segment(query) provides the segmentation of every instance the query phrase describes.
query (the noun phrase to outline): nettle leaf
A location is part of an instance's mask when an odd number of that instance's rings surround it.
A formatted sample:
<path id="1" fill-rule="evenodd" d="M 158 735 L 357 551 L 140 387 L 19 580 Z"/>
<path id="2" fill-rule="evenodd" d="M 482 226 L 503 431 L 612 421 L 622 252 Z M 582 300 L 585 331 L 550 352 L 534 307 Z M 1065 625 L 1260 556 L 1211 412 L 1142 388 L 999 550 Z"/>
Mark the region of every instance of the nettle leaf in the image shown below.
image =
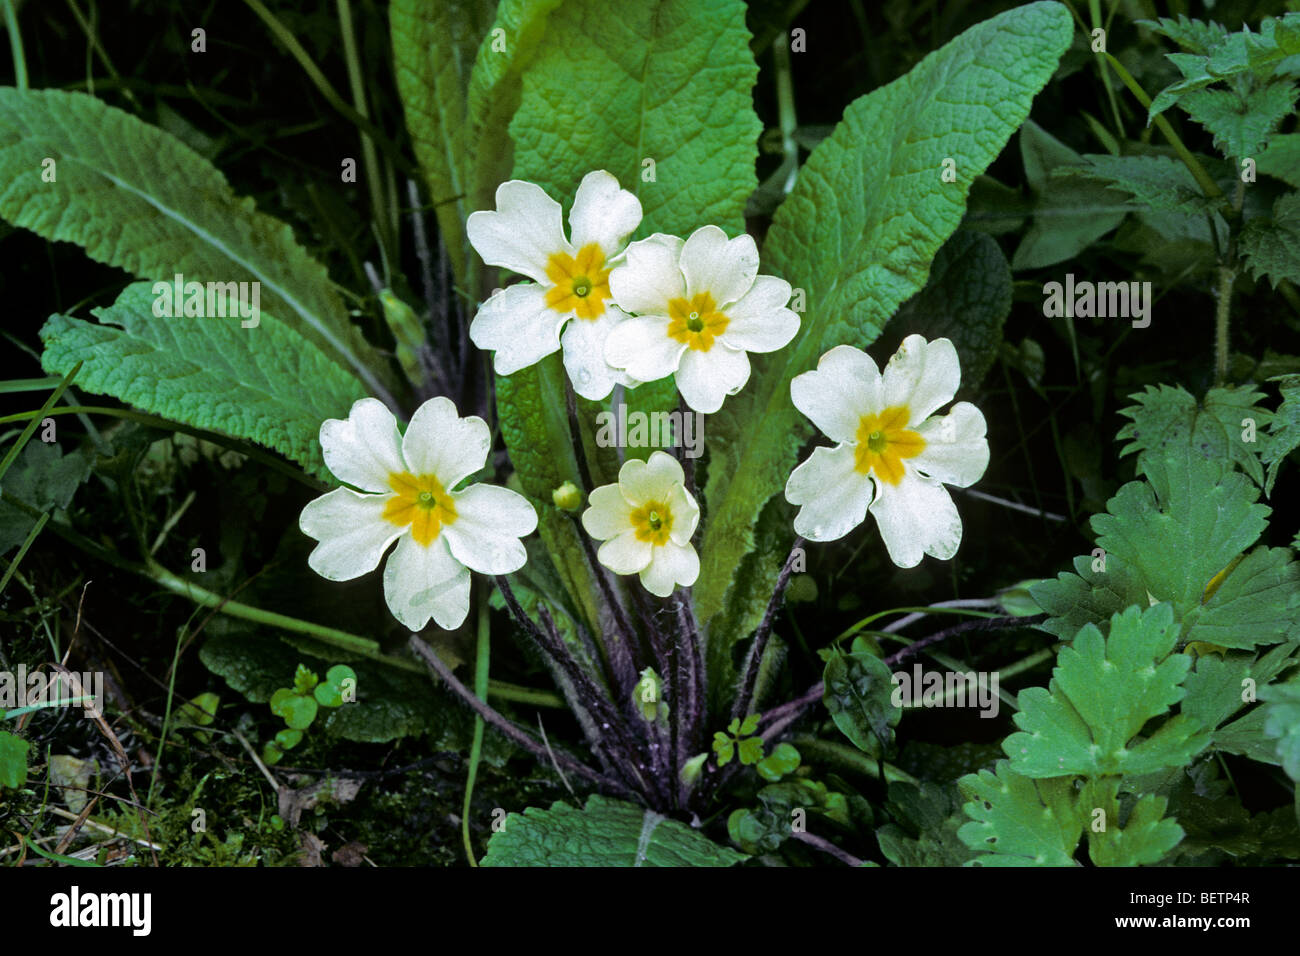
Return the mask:
<path id="1" fill-rule="evenodd" d="M 1084 827 L 1073 808 L 1072 782 L 1067 779 L 1033 780 L 1014 772 L 1008 761 L 998 761 L 994 772 L 984 770 L 963 777 L 957 782 L 961 793 L 968 801 L 963 808 L 970 821 L 959 827 L 958 836 L 972 849 L 982 852 L 967 864 L 979 866 L 1071 866 Z"/>
<path id="2" fill-rule="evenodd" d="M 1174 820 L 1164 818 L 1169 803 L 1166 797 L 1153 794 L 1144 794 L 1131 804 L 1121 827 L 1121 806 L 1118 797 L 1121 778 L 1109 777 L 1104 779 L 1088 781 L 1080 793 L 1076 804 L 1078 816 L 1089 820 L 1088 835 L 1089 857 L 1096 866 L 1128 866 L 1151 865 L 1158 863 L 1183 839 L 1184 831 Z"/>
<path id="3" fill-rule="evenodd" d="M 1297 94 L 1294 84 L 1278 82 L 1255 88 L 1243 96 L 1232 90 L 1198 90 L 1183 97 L 1179 104 L 1191 118 L 1211 132 L 1216 147 L 1226 156 L 1236 161 L 1255 156 L 1264 150 L 1277 126 L 1294 111 Z"/>
<path id="4" fill-rule="evenodd" d="M 1232 386 L 1210 389 L 1201 403 L 1182 387 L 1160 385 L 1146 387 L 1146 392 L 1129 396 L 1138 403 L 1120 410 L 1119 414 L 1134 420 L 1118 431 L 1117 438 L 1131 440 L 1120 451 L 1121 456 L 1135 452 L 1143 456 L 1142 461 L 1163 457 L 1172 449 L 1183 451 L 1190 445 L 1201 457 L 1233 461 L 1262 485 L 1264 473 L 1255 449 L 1260 442 L 1256 434 L 1272 421 L 1273 415 L 1256 404 L 1266 395 L 1249 386 Z"/>
<path id="5" fill-rule="evenodd" d="M 889 784 L 887 808 L 897 823 L 887 824 L 876 830 L 876 838 L 885 857 L 896 866 L 954 866 L 964 864 L 972 855 L 958 835 L 960 827 L 968 820 L 962 812 L 956 788 L 923 781 L 918 784 L 893 782 Z"/>
<path id="6" fill-rule="evenodd" d="M 259 281 L 261 306 L 301 338 L 342 359 L 379 395 L 383 362 L 354 327 L 323 266 L 306 254 L 287 225 L 255 210 L 252 199 L 236 197 L 221 172 L 174 137 L 83 92 L 0 90 L 0 178 L 8 184 L 0 193 L 0 217 L 49 239 L 76 242 L 94 260 L 122 268 L 143 279 L 172 280 L 177 273 L 197 282 Z M 45 158 L 56 161 L 55 182 L 40 180 Z"/>
<path id="7" fill-rule="evenodd" d="M 501 829 L 492 835 L 481 866 L 543 867 L 729 867 L 747 858 L 740 852 L 718 845 L 690 827 L 652 811 L 593 794 L 581 810 L 560 801 L 549 809 L 531 808 L 507 816 Z"/>
<path id="8" fill-rule="evenodd" d="M 68 508 L 77 489 L 91 474 L 92 456 L 79 449 L 67 454 L 57 444 L 38 441 L 29 441 L 4 477 L 3 491 L 40 512 Z M 6 502 L 0 500 L 0 555 L 22 544 L 35 525 L 36 519 Z"/>
<path id="9" fill-rule="evenodd" d="M 1019 144 L 1027 180 L 1035 195 L 1033 218 L 1012 258 L 1012 268 L 1018 271 L 1045 267 L 1071 259 L 1122 222 L 1130 207 L 1122 194 L 1109 190 L 1106 184 L 1075 176 L 1052 175 L 1054 171 L 1086 166 L 1083 157 L 1030 120 L 1026 120 L 1020 131 Z"/>
<path id="10" fill-rule="evenodd" d="M 41 362 L 47 373 L 64 374 L 78 362 L 84 362 L 76 384 L 87 391 L 109 395 L 151 413 L 191 425 L 254 441 L 282 452 L 316 476 L 329 479 L 319 447 L 319 429 L 324 418 L 345 418 L 353 402 L 365 395 L 365 387 L 351 373 L 277 317 L 263 311 L 257 328 L 242 328 L 240 317 L 156 317 L 151 310 L 155 299 L 149 283 L 134 283 L 126 288 L 111 307 L 92 309 L 100 324 L 53 314 L 39 333 L 45 347 Z"/>
<path id="11" fill-rule="evenodd" d="M 890 331 L 903 334 L 918 333 L 930 340 L 945 336 L 952 341 L 958 353 L 964 390 L 977 387 L 994 362 L 1002 341 L 1003 326 L 1010 311 L 1012 299 L 1012 278 L 1010 269 L 997 241 L 983 233 L 959 229 L 942 247 L 934 260 L 926 287 L 901 307 L 889 323 Z"/>
<path id="12" fill-rule="evenodd" d="M 767 502 L 782 489 L 812 428 L 791 404 L 788 385 L 795 374 L 811 369 L 826 350 L 837 344 L 869 346 L 901 303 L 925 287 L 932 258 L 961 221 L 971 183 L 991 163 L 1028 114 L 1034 96 L 1050 78 L 1071 37 L 1072 23 L 1066 9 L 1057 3 L 1032 3 L 1010 10 L 972 28 L 926 58 L 903 77 L 852 102 L 834 131 L 811 154 L 788 198 L 776 212 L 763 251 L 763 270 L 783 276 L 807 297 L 800 334 L 789 347 L 771 356 L 750 356 L 754 372 L 745 390 L 729 399 L 709 423 L 710 463 L 706 498 L 710 510 L 701 548 L 702 570 L 694 591 L 698 613 L 708 629 L 708 668 L 722 680 L 732 670 L 729 648 L 755 628 L 763 609 L 758 603 L 733 616 L 725 629 L 711 623 L 724 607 L 735 569 L 755 546 L 754 525 Z M 944 183 L 945 160 L 953 160 L 955 181 Z"/>
<path id="13" fill-rule="evenodd" d="M 1260 699 L 1267 702 L 1263 709 L 1263 733 L 1276 742 L 1276 751 L 1283 769 L 1292 780 L 1300 783 L 1300 680 L 1293 680 L 1284 684 L 1275 684 L 1262 688 L 1259 693 Z"/>
<path id="14" fill-rule="evenodd" d="M 1089 776 L 1149 773 L 1162 768 L 1185 765 L 1210 742 L 1196 722 L 1178 714 L 1147 738 L 1134 740 L 1148 720 L 1164 714 L 1185 695 L 1181 684 L 1191 664 L 1191 657 L 1172 653 L 1179 634 L 1170 607 L 1162 604 L 1140 612 L 1135 606 L 1112 618 L 1109 638 L 1091 624 L 1081 628 L 1071 645 L 1061 648 L 1049 688 L 1028 688 L 1020 693 L 1014 722 L 1021 729 L 1004 740 L 1003 747 L 1017 773 L 1037 779 L 1079 774 Z"/>
<path id="15" fill-rule="evenodd" d="M 892 702 L 893 687 L 891 670 L 880 657 L 872 653 L 866 641 L 860 637 L 855 639 L 851 652 L 847 653 L 836 647 L 829 648 L 823 679 L 824 686 L 823 701 L 835 724 L 855 746 L 876 758 L 894 750 L 894 730 L 901 717 L 901 709 Z"/>
<path id="16" fill-rule="evenodd" d="M 1268 147 L 1258 158 L 1257 167 L 1258 171 L 1283 181 L 1300 190 L 1300 133 L 1275 135 L 1270 139 Z"/>
<path id="17" fill-rule="evenodd" d="M 1258 503 L 1259 490 L 1225 461 L 1204 458 L 1180 445 L 1165 458 L 1143 458 L 1149 481 L 1128 482 L 1108 503 L 1108 513 L 1096 515 L 1091 522 L 1104 555 L 1075 560 L 1077 575 L 1066 573 L 1031 587 L 1031 595 L 1050 616 L 1043 628 L 1067 640 L 1084 623 L 1104 624 L 1107 615 L 1130 605 L 1169 601 L 1180 624 L 1182 642 L 1201 641 L 1225 647 L 1245 648 L 1287 640 L 1300 633 L 1300 566 L 1287 549 L 1259 547 L 1242 556 L 1263 532 L 1271 509 Z"/>
<path id="18" fill-rule="evenodd" d="M 1283 400 L 1271 422 L 1269 435 L 1261 451 L 1262 462 L 1269 467 L 1264 492 L 1270 496 L 1283 460 L 1300 445 L 1300 375 L 1277 376 L 1269 381 L 1278 381 Z"/>
<path id="19" fill-rule="evenodd" d="M 1153 20 L 1137 20 L 1137 24 L 1169 38 L 1189 52 L 1201 55 L 1206 55 L 1229 35 L 1227 28 L 1218 23 L 1196 20 L 1180 14 L 1175 18 L 1160 18 Z"/>
<path id="20" fill-rule="evenodd" d="M 470 252 L 465 242 L 464 230 L 469 194 L 469 166 L 474 152 L 468 132 L 467 100 L 471 67 L 492 19 L 492 5 L 482 0 L 395 0 L 390 6 L 390 27 L 395 76 L 413 149 L 422 169 L 436 213 L 440 234 L 458 282 L 463 285 L 470 270 Z"/>
<path id="21" fill-rule="evenodd" d="M 1184 164 L 1170 157 L 1153 155 L 1114 156 L 1102 154 L 1085 154 L 1086 165 L 1077 169 L 1065 168 L 1059 175 L 1080 176 L 1101 182 L 1110 188 L 1131 195 L 1134 203 L 1149 209 L 1202 215 L 1215 204 L 1201 193 L 1195 180 Z"/>
<path id="22" fill-rule="evenodd" d="M 1256 218 L 1247 223 L 1240 234 L 1239 249 L 1251 273 L 1257 278 L 1267 277 L 1275 288 L 1283 279 L 1300 284 L 1300 192 L 1289 192 L 1278 198 L 1274 204 L 1271 218 Z"/>

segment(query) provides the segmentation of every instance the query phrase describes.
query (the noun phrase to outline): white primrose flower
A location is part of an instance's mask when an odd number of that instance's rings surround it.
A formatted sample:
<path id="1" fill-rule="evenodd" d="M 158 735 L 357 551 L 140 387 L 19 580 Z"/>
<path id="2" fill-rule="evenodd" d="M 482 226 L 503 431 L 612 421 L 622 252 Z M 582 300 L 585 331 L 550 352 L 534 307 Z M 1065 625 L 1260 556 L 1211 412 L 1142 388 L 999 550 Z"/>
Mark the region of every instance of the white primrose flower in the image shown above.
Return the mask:
<path id="1" fill-rule="evenodd" d="M 448 631 L 462 624 L 469 610 L 470 570 L 493 575 L 510 573 L 525 565 L 526 553 L 520 538 L 536 529 L 537 517 L 532 505 L 518 493 L 489 484 L 472 484 L 454 491 L 458 483 L 483 467 L 490 448 L 490 432 L 484 420 L 474 416 L 460 418 L 452 401 L 437 396 L 418 407 L 403 436 L 387 406 L 372 397 L 355 402 L 347 419 L 326 419 L 319 436 L 326 465 L 335 476 L 363 493 L 342 486 L 307 504 L 300 517 L 300 530 L 320 542 L 307 559 L 313 570 L 331 581 L 349 580 L 374 570 L 393 541 L 399 542 L 385 565 L 383 580 L 386 603 L 396 618 L 411 631 L 420 631 L 432 619 Z"/>
<path id="2" fill-rule="evenodd" d="M 594 488 L 589 497 L 589 506 L 582 516 L 583 526 L 593 538 L 604 541 L 596 554 L 601 563 L 619 575 L 638 573 L 647 590 L 660 597 L 668 597 L 676 586 L 690 586 L 699 577 L 699 558 L 690 541 L 698 522 L 700 510 L 695 500 L 685 488 L 683 471 L 677 460 L 663 451 L 654 451 L 647 461 L 628 459 L 621 468 L 617 483 Z"/>
<path id="3" fill-rule="evenodd" d="M 605 360 L 642 383 L 675 374 L 678 389 L 689 407 L 704 414 L 718 411 L 727 395 L 736 394 L 746 383 L 751 372 L 747 352 L 772 352 L 786 345 L 798 331 L 799 317 L 785 306 L 793 292 L 786 280 L 758 273 L 759 257 L 754 240 L 746 234 L 729 240 L 721 228 L 710 225 L 698 229 L 686 240 L 660 233 L 631 244 L 610 277 L 610 289 L 619 308 L 635 315 L 612 330 L 605 348 Z"/>
<path id="4" fill-rule="evenodd" d="M 588 173 L 579 184 L 569 218 L 571 241 L 563 234 L 561 206 L 536 184 L 513 179 L 500 185 L 496 192 L 497 211 L 476 211 L 466 219 L 468 240 L 487 264 L 505 267 L 534 281 L 512 285 L 492 295 L 482 306 L 470 325 L 470 337 L 478 348 L 496 351 L 494 367 L 499 375 L 510 375 L 563 348 L 564 363 L 576 393 L 591 400 L 605 399 L 616 384 L 632 385 L 637 383 L 605 362 L 604 347 L 608 334 L 626 315 L 610 301 L 609 275 L 614 261 L 623 252 L 628 237 L 642 221 L 642 207 L 634 194 L 620 188 L 616 178 L 604 170 Z"/>
<path id="5" fill-rule="evenodd" d="M 814 541 L 837 540 L 862 523 L 870 509 L 892 561 L 900 567 L 915 567 L 926 553 L 946 561 L 956 553 L 963 533 L 960 518 L 944 483 L 967 488 L 984 474 L 989 458 L 985 418 L 973 404 L 959 401 L 944 417 L 930 417 L 953 398 L 960 383 L 959 361 L 953 344 L 945 337 L 929 342 L 919 335 L 909 335 L 881 373 L 869 355 L 849 346 L 837 346 L 821 357 L 817 369 L 797 375 L 790 384 L 793 404 L 838 445 L 818 448 L 792 472 L 785 489 L 786 500 L 801 507 L 793 523 L 797 534 Z"/>

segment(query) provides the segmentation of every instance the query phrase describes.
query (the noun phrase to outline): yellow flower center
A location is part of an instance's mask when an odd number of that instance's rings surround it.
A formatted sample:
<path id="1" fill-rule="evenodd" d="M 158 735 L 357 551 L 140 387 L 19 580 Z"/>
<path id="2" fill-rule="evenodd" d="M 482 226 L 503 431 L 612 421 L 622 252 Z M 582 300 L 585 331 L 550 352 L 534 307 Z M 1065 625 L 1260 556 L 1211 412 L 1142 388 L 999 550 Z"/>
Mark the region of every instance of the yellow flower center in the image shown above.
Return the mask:
<path id="1" fill-rule="evenodd" d="M 706 291 L 697 294 L 690 300 L 679 298 L 671 300 L 668 305 L 670 321 L 667 333 L 669 337 L 687 344 L 691 349 L 707 352 L 712 348 L 715 338 L 723 333 L 730 323 L 728 316 L 716 310 L 716 304 L 711 294 Z"/>
<path id="2" fill-rule="evenodd" d="M 575 258 L 563 252 L 556 252 L 549 257 L 546 269 L 547 275 L 555 286 L 546 293 L 545 302 L 551 308 L 562 313 L 575 312 L 579 319 L 594 320 L 606 313 L 605 301 L 610 295 L 608 280 L 610 270 L 603 268 L 606 257 L 597 243 L 588 243 L 579 250 Z"/>
<path id="3" fill-rule="evenodd" d="M 649 541 L 652 545 L 659 546 L 668 542 L 673 523 L 673 516 L 667 505 L 652 501 L 632 511 L 630 516 L 636 537 L 639 541 Z"/>
<path id="4" fill-rule="evenodd" d="M 899 485 L 904 475 L 902 459 L 916 456 L 925 449 L 926 443 L 921 434 L 905 429 L 911 414 L 907 406 L 894 406 L 877 414 L 862 415 L 856 435 L 855 470 L 863 474 L 874 473 L 881 480 L 890 485 Z"/>
<path id="5" fill-rule="evenodd" d="M 405 472 L 389 474 L 389 485 L 396 494 L 385 504 L 383 519 L 401 527 L 410 526 L 412 537 L 420 545 L 427 546 L 437 539 L 443 526 L 451 524 L 457 517 L 454 501 L 434 475 L 414 475 Z"/>

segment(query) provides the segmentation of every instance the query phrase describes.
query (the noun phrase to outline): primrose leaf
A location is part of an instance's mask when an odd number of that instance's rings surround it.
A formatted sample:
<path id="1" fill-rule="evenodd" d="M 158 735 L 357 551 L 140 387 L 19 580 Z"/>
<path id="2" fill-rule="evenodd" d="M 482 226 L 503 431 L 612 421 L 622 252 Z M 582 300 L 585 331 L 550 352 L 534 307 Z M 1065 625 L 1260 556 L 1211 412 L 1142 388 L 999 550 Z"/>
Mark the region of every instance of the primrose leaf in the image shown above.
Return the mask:
<path id="1" fill-rule="evenodd" d="M 994 772 L 984 770 L 963 777 L 957 782 L 961 793 L 968 801 L 963 808 L 970 821 L 959 827 L 958 836 L 969 848 L 982 852 L 966 865 L 989 866 L 1072 866 L 1083 827 L 1072 804 L 1071 782 L 1066 779 L 1035 781 L 1014 772 L 1008 761 L 998 761 Z"/>
<path id="2" fill-rule="evenodd" d="M 1186 764 L 1210 742 L 1196 722 L 1181 715 L 1173 717 L 1146 739 L 1134 741 L 1149 719 L 1164 714 L 1185 695 L 1181 683 L 1191 664 L 1190 656 L 1172 653 L 1179 633 L 1170 608 L 1162 604 L 1140 612 L 1135 606 L 1112 618 L 1108 639 L 1093 624 L 1083 627 L 1070 645 L 1061 649 L 1049 688 L 1028 688 L 1019 694 L 1019 711 L 1013 719 L 1021 731 L 1008 736 L 1002 745 L 1017 773 L 1034 778 L 1050 778 L 1079 774 L 1089 776 L 1149 773 L 1159 769 Z"/>
<path id="3" fill-rule="evenodd" d="M 1034 96 L 1049 81 L 1074 29 L 1066 7 L 1043 1 L 1020 6 L 978 24 L 920 62 L 908 74 L 850 103 L 836 129 L 813 151 L 785 202 L 777 209 L 763 249 L 763 270 L 783 277 L 807 300 L 798 337 L 778 354 L 750 356 L 753 373 L 744 391 L 730 398 L 709 422 L 710 465 L 706 494 L 708 518 L 701 547 L 701 572 L 694 591 L 698 613 L 707 630 L 707 669 L 723 681 L 732 670 L 730 647 L 757 627 L 763 607 L 755 601 L 716 629 L 711 622 L 724 609 L 737 567 L 756 546 L 754 526 L 769 499 L 780 493 L 813 429 L 791 403 L 788 384 L 795 375 L 813 368 L 824 351 L 838 344 L 869 346 L 901 303 L 924 288 L 932 259 L 961 222 L 972 181 L 993 161 L 1028 114 Z M 770 593 L 780 563 L 767 566 Z M 943 182 L 945 168 L 952 170 L 956 181 Z"/>
<path id="4" fill-rule="evenodd" d="M 76 242 L 95 260 L 124 269 L 142 279 L 171 281 L 177 272 L 190 282 L 260 282 L 260 308 L 278 317 L 281 325 L 324 351 L 327 361 L 340 360 L 369 383 L 377 383 L 382 361 L 352 323 L 324 268 L 298 245 L 288 225 L 255 210 L 252 199 L 236 197 L 221 172 L 171 135 L 80 91 L 0 89 L 0 178 L 8 184 L 0 193 L 0 217 L 49 239 Z M 57 161 L 57 178 L 34 189 L 24 185 L 47 157 Z M 164 386 L 167 375 L 141 369 L 142 380 L 134 390 Z M 282 352 L 285 346 L 269 344 L 259 335 L 259 352 Z M 281 360 L 293 365 L 293 357 L 281 354 Z M 87 387 L 84 370 L 77 386 Z"/>
<path id="5" fill-rule="evenodd" d="M 48 373 L 64 374 L 80 361 L 84 363 L 76 387 L 95 393 L 107 394 L 150 413 L 247 440 L 278 450 L 318 477 L 331 478 L 322 458 L 318 435 L 323 419 L 346 417 L 353 402 L 367 394 L 360 381 L 309 340 L 271 314 L 262 312 L 258 328 L 241 328 L 241 318 L 179 316 L 161 319 L 152 314 L 154 297 L 148 282 L 129 285 L 110 307 L 91 309 L 99 324 L 63 315 L 51 315 L 40 332 L 45 348 L 41 364 Z"/>
<path id="6" fill-rule="evenodd" d="M 581 810 L 560 801 L 549 809 L 529 808 L 522 814 L 510 813 L 501 829 L 492 835 L 481 866 L 546 867 L 728 867 L 745 859 L 745 855 L 718 845 L 686 825 L 646 809 L 593 794 Z"/>

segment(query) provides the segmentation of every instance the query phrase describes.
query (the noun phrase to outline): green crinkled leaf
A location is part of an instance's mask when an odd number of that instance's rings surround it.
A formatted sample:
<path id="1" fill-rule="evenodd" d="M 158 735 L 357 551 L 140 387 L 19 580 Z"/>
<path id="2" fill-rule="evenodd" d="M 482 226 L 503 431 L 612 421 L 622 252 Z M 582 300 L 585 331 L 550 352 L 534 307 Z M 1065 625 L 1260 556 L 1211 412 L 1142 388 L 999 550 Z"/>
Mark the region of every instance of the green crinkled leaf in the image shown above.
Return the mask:
<path id="1" fill-rule="evenodd" d="M 1292 780 L 1300 783 L 1300 680 L 1293 680 L 1284 684 L 1274 684 L 1260 689 L 1259 698 L 1267 702 L 1263 709 L 1263 731 L 1265 736 L 1275 741 L 1276 751 L 1283 769 Z"/>
<path id="2" fill-rule="evenodd" d="M 1261 450 L 1261 459 L 1268 469 L 1264 492 L 1270 496 L 1283 460 L 1300 445 L 1300 375 L 1284 375 L 1270 380 L 1279 382 L 1279 387 L 1283 400 L 1270 424 L 1269 434 Z"/>
<path id="3" fill-rule="evenodd" d="M 469 197 L 469 167 L 478 144 L 469 138 L 467 101 L 471 68 L 492 18 L 492 4 L 484 0 L 394 0 L 389 9 L 395 76 L 413 149 L 422 169 L 437 216 L 440 234 L 458 282 L 463 284 L 470 269 L 469 251 L 463 231 Z"/>
<path id="4" fill-rule="evenodd" d="M 1273 207 L 1272 218 L 1254 218 L 1242 229 L 1239 239 L 1239 250 L 1252 274 L 1258 278 L 1268 277 L 1275 289 L 1283 279 L 1300 284 L 1300 192 L 1290 192 L 1278 198 Z"/>
<path id="5" fill-rule="evenodd" d="M 970 821 L 960 826 L 959 837 L 971 849 L 982 852 L 966 865 L 991 866 L 1076 866 L 1073 858 L 1083 829 L 1072 804 L 1072 787 L 1069 780 L 1032 780 L 1014 772 L 1008 761 L 998 761 L 994 772 L 984 770 L 962 777 L 958 782 L 961 793 L 968 801 L 963 808 Z"/>
<path id="6" fill-rule="evenodd" d="M 906 75 L 850 104 L 835 131 L 814 150 L 788 198 L 776 212 L 764 249 L 763 270 L 783 276 L 807 298 L 801 331 L 792 344 L 772 356 L 750 356 L 754 372 L 746 388 L 710 419 L 709 515 L 701 550 L 702 571 L 695 588 L 697 610 L 708 631 L 708 671 L 722 681 L 731 670 L 729 649 L 756 626 L 762 611 L 754 607 L 722 628 L 713 624 L 726 602 L 735 569 L 755 546 L 754 525 L 768 500 L 781 491 L 812 428 L 789 401 L 789 383 L 795 374 L 811 369 L 824 351 L 837 344 L 869 346 L 901 303 L 924 287 L 932 258 L 960 223 L 972 181 L 991 163 L 1027 115 L 1034 95 L 1048 82 L 1071 38 L 1072 23 L 1065 7 L 1055 3 L 1033 3 L 1010 10 L 976 26 L 928 56 Z M 956 182 L 943 183 L 944 159 L 954 159 Z"/>
<path id="7" fill-rule="evenodd" d="M 1118 798 L 1120 780 L 1117 776 L 1087 782 L 1078 798 L 1076 814 L 1089 821 L 1088 832 L 1089 857 L 1097 867 L 1152 865 L 1158 863 L 1183 840 L 1184 830 L 1173 820 L 1164 817 L 1169 803 L 1166 797 L 1145 793 L 1131 805 L 1121 827 L 1121 810 Z M 1104 816 L 1097 814 L 1097 810 L 1104 810 Z"/>
<path id="8" fill-rule="evenodd" d="M 329 478 L 319 447 L 319 427 L 325 418 L 346 418 L 353 402 L 365 395 L 365 387 L 348 371 L 274 315 L 263 312 L 258 327 L 243 329 L 239 318 L 187 317 L 157 318 L 152 311 L 154 297 L 148 282 L 129 285 L 112 306 L 92 310 L 100 325 L 60 314 L 51 316 L 40 332 L 45 349 L 41 360 L 45 371 L 63 375 L 79 361 L 85 362 L 77 379 L 78 388 L 115 397 L 152 414 L 256 442 L 280 451 L 317 476 Z"/>
<path id="9" fill-rule="evenodd" d="M 955 866 L 964 864 L 971 856 L 970 850 L 958 835 L 960 827 L 966 822 L 955 788 L 923 782 L 918 785 L 894 782 L 889 785 L 887 807 L 898 824 L 888 824 L 876 830 L 877 840 L 885 857 L 896 866 Z"/>
<path id="10" fill-rule="evenodd" d="M 581 810 L 560 801 L 549 809 L 531 808 L 507 816 L 501 829 L 492 835 L 481 866 L 542 867 L 729 867 L 745 859 L 745 855 L 717 844 L 683 824 L 641 807 L 593 794 Z"/>
<path id="11" fill-rule="evenodd" d="M 90 476 L 91 457 L 80 449 L 65 455 L 59 445 L 31 439 L 3 478 L 2 490 L 38 511 L 68 508 L 76 489 Z M 25 542 L 36 520 L 8 503 L 0 500 L 0 555 Z"/>
<path id="12" fill-rule="evenodd" d="M 1002 341 L 1002 331 L 1012 303 L 1012 278 L 1010 269 L 996 241 L 984 233 L 960 230 L 943 245 L 934 261 L 926 287 L 901 307 L 890 321 L 889 328 L 904 334 L 919 333 L 929 340 L 945 336 L 953 342 L 959 356 L 963 388 L 972 389 L 978 385 L 994 362 Z"/>
<path id="13" fill-rule="evenodd" d="M 1108 189 L 1106 185 L 1082 177 L 1054 175 L 1052 171 L 1084 166 L 1084 158 L 1030 120 L 1026 120 L 1020 131 L 1019 144 L 1027 180 L 1035 195 L 1032 221 L 1013 255 L 1012 268 L 1018 271 L 1046 267 L 1072 258 L 1122 222 L 1130 207 L 1123 195 Z"/>
<path id="14" fill-rule="evenodd" d="M 901 710 L 892 701 L 894 688 L 891 671 L 882 659 L 871 651 L 865 640 L 859 637 L 855 639 L 851 652 L 846 653 L 837 647 L 829 648 L 823 679 L 824 686 L 823 701 L 835 724 L 856 747 L 875 757 L 892 752 L 894 748 L 894 729 L 901 717 Z"/>
<path id="15" fill-rule="evenodd" d="M 1183 765 L 1208 744 L 1209 738 L 1193 720 L 1176 715 L 1143 741 L 1133 741 L 1148 720 L 1163 714 L 1185 696 L 1181 683 L 1192 661 L 1187 655 L 1172 654 L 1179 634 L 1170 608 L 1164 604 L 1141 611 L 1135 606 L 1112 618 L 1109 638 L 1091 624 L 1081 629 L 1072 644 L 1061 649 L 1049 688 L 1033 687 L 1021 692 L 1015 722 L 1020 731 L 1009 736 L 1002 745 L 1017 773 L 1034 778 L 1051 778 L 1077 774 L 1089 776 L 1148 773 L 1164 767 Z"/>
<path id="16" fill-rule="evenodd" d="M 1261 433 L 1274 416 L 1256 405 L 1265 395 L 1249 386 L 1230 386 L 1210 389 L 1203 402 L 1199 402 L 1182 387 L 1147 386 L 1146 392 L 1129 396 L 1138 403 L 1120 410 L 1120 414 L 1133 420 L 1118 431 L 1117 438 L 1130 440 L 1120 451 L 1121 456 L 1135 452 L 1142 456 L 1140 468 L 1148 458 L 1165 456 L 1171 449 L 1184 450 L 1189 444 L 1200 457 L 1234 461 L 1262 486 L 1265 476 L 1256 451 L 1262 443 Z M 1250 426 L 1243 425 L 1243 420 L 1250 420 Z"/>
<path id="17" fill-rule="evenodd" d="M 48 239 L 76 242 L 95 260 L 119 267 L 143 279 L 171 281 L 176 273 L 196 282 L 259 281 L 261 308 L 280 318 L 282 325 L 344 362 L 373 387 L 383 363 L 353 325 L 323 266 L 307 256 L 286 224 L 255 210 L 252 199 L 235 197 L 222 173 L 175 138 L 83 92 L 0 90 L 0 179 L 7 184 L 0 192 L 0 216 Z M 55 159 L 57 180 L 46 184 L 41 178 L 43 159 Z"/>
<path id="18" fill-rule="evenodd" d="M 1291 83 L 1273 83 L 1255 89 L 1243 96 L 1232 90 L 1206 89 L 1194 91 L 1181 98 L 1179 105 L 1195 120 L 1211 132 L 1216 147 L 1227 157 L 1239 163 L 1242 159 L 1257 157 L 1265 148 L 1277 126 L 1294 110 L 1297 92 Z"/>

